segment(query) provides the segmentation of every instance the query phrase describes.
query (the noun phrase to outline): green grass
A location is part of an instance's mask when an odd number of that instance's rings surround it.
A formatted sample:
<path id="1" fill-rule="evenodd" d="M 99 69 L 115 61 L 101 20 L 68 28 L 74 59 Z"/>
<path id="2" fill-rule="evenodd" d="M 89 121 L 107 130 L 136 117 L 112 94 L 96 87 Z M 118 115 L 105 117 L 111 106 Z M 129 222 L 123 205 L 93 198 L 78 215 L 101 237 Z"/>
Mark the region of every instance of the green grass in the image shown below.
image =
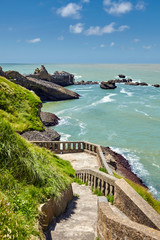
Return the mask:
<path id="1" fill-rule="evenodd" d="M 113 173 L 115 177 L 120 178 L 118 179 L 123 178 L 124 178 L 127 183 L 133 188 L 134 188 L 135 191 L 146 201 L 160 214 L 160 201 L 156 200 L 150 192 L 149 193 L 147 189 L 143 187 L 138 184 L 135 183 L 128 179 L 116 174 L 117 173 Z"/>
<path id="2" fill-rule="evenodd" d="M 104 168 L 100 167 L 99 170 L 100 171 L 105 172 L 103 173 L 107 173 L 107 170 Z"/>
<path id="3" fill-rule="evenodd" d="M 62 160 L 46 149 L 42 149 L 29 143 L 16 134 L 10 124 L 1 118 L 0 123 L 0 199 L 0 239 L 13 239 L 20 240 L 31 239 L 32 235 L 34 240 L 36 235 L 40 237 L 39 231 L 35 227 L 35 225 L 39 215 L 38 210 L 38 206 L 49 198 L 52 197 L 58 197 L 62 191 L 66 189 L 72 181 L 74 175 L 74 171 L 68 161 Z"/>
<path id="4" fill-rule="evenodd" d="M 83 185 L 84 184 L 80 179 L 76 178 L 74 178 L 74 182 L 80 184 L 78 185 Z"/>
<path id="5" fill-rule="evenodd" d="M 18 85 L 11 82 L 3 77 L 0 77 L 0 118 L 2 118 L 10 122 L 15 131 L 20 132 L 22 132 L 28 130 L 43 130 L 43 126 L 38 116 L 38 108 L 36 107 L 40 106 L 41 102 L 38 96 L 26 89 Z"/>
<path id="6" fill-rule="evenodd" d="M 113 206 L 114 200 L 114 195 L 107 195 L 107 199 L 109 203 L 110 202 Z"/>

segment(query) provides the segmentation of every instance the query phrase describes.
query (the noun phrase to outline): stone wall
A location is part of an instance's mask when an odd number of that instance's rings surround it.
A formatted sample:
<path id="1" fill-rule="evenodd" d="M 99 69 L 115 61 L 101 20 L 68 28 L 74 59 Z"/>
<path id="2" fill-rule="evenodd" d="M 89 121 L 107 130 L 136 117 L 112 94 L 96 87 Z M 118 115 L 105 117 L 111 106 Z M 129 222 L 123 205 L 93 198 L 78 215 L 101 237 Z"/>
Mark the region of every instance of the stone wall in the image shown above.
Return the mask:
<path id="1" fill-rule="evenodd" d="M 73 200 L 73 194 L 72 187 L 70 184 L 70 187 L 61 194 L 59 198 L 55 198 L 49 199 L 46 203 L 42 204 L 39 208 L 40 212 L 40 218 L 39 223 L 43 230 L 46 230 L 49 224 L 52 220 L 54 217 L 58 217 L 60 215 L 64 212 L 66 208 L 68 203 Z"/>
<path id="2" fill-rule="evenodd" d="M 115 190 L 114 205 L 118 208 L 130 218 L 131 220 L 144 225 L 160 230 L 160 216 L 143 198 L 127 183 L 124 179 L 120 179 L 116 181 L 115 182 Z"/>
<path id="3" fill-rule="evenodd" d="M 160 238 L 160 232 L 151 228 L 147 227 L 147 226 L 136 223 L 124 217 L 122 217 L 118 214 L 117 214 L 115 210 L 113 211 L 108 203 L 103 202 L 99 202 L 98 209 L 98 226 L 97 228 L 99 240 L 150 240 L 159 240 Z"/>

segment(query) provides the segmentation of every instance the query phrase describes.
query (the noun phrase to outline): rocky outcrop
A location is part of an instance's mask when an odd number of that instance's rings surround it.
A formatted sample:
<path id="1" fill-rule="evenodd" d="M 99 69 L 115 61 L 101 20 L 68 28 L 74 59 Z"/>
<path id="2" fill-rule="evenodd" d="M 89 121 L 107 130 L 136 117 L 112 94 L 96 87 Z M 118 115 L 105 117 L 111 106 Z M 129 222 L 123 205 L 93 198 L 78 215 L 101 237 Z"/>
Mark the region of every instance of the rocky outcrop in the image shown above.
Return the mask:
<path id="1" fill-rule="evenodd" d="M 88 81 L 80 80 L 82 81 L 78 81 L 73 84 L 76 85 L 86 85 L 95 84 L 99 84 L 99 82 L 95 81 Z"/>
<path id="2" fill-rule="evenodd" d="M 11 81 L 24 87 L 35 92 L 41 99 L 43 101 L 57 101 L 62 100 L 75 99 L 79 98 L 79 95 L 76 93 L 67 89 L 63 88 L 63 87 L 48 81 L 46 81 L 29 77 L 25 77 L 18 72 L 16 71 L 10 71 L 4 72 L 2 71 L 3 76 L 4 76 Z"/>
<path id="3" fill-rule="evenodd" d="M 22 137 L 29 141 L 59 141 L 61 136 L 54 130 L 50 128 L 48 128 L 46 127 L 44 131 L 27 131 L 25 132 L 20 134 Z"/>
<path id="4" fill-rule="evenodd" d="M 160 86 L 160 84 L 153 84 L 155 85 L 151 85 L 157 88 L 159 88 Z"/>
<path id="5" fill-rule="evenodd" d="M 39 68 L 35 69 L 34 74 L 27 75 L 27 77 L 35 78 L 36 79 L 48 81 L 59 85 L 62 86 L 66 86 L 73 85 L 74 83 L 74 75 L 64 71 L 55 71 L 53 75 L 49 74 L 45 67 L 44 68 L 44 64 L 43 66 L 42 64 L 40 70 Z"/>
<path id="6" fill-rule="evenodd" d="M 61 118 L 58 118 L 55 114 L 47 112 L 41 112 L 40 115 L 41 120 L 44 125 L 47 126 L 54 126 L 58 124 L 60 119 Z"/>
<path id="7" fill-rule="evenodd" d="M 52 82 L 61 86 L 65 86 L 74 85 L 75 80 L 74 79 L 74 75 L 64 71 L 57 71 L 52 75 L 51 82 Z"/>
<path id="8" fill-rule="evenodd" d="M 114 80 L 112 80 L 105 82 L 101 82 L 100 87 L 103 89 L 115 89 L 116 87 Z"/>
<path id="9" fill-rule="evenodd" d="M 118 74 L 119 78 L 123 78 L 127 77 L 123 74 L 119 74 L 119 76 Z"/>
<path id="10" fill-rule="evenodd" d="M 64 88 L 64 87 L 58 85 L 51 82 L 40 80 L 35 79 L 33 78 L 29 78 L 28 76 L 26 84 L 27 83 L 26 89 L 27 88 L 34 91 L 41 99 L 43 101 L 55 101 L 73 99 L 78 99 L 79 97 L 79 95 L 78 94 L 74 92 Z"/>
<path id="11" fill-rule="evenodd" d="M 140 86 L 148 86 L 148 84 L 144 82 L 139 83 Z"/>
<path id="12" fill-rule="evenodd" d="M 119 174 L 136 183 L 142 185 L 140 186 L 146 187 L 146 186 L 140 178 L 134 173 L 133 173 L 130 165 L 127 159 L 125 158 L 121 155 L 113 151 L 111 148 L 107 147 L 102 147 L 103 152 L 105 156 L 107 162 L 110 166 L 116 170 L 117 174 Z"/>
<path id="13" fill-rule="evenodd" d="M 137 82 L 127 82 L 124 84 L 128 85 L 139 86 L 148 86 L 148 84 L 144 82 L 139 82 L 141 83 Z"/>
<path id="14" fill-rule="evenodd" d="M 141 84 L 138 82 L 126 82 L 125 85 L 130 85 L 137 86 Z"/>

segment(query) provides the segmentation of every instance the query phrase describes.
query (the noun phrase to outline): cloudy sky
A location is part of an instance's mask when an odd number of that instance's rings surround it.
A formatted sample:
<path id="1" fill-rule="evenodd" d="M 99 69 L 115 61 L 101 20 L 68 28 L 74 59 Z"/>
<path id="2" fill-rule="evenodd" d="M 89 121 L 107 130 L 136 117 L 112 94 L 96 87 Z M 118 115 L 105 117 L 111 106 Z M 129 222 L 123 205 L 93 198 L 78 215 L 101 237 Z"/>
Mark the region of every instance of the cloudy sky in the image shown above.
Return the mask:
<path id="1" fill-rule="evenodd" d="M 3 0 L 1 3 L 0 26 L 0 62 L 3 63 L 160 63 L 160 5 L 160 0 L 81 0 L 77 1 L 63 0 L 28 0 L 24 1 L 20 0 Z"/>

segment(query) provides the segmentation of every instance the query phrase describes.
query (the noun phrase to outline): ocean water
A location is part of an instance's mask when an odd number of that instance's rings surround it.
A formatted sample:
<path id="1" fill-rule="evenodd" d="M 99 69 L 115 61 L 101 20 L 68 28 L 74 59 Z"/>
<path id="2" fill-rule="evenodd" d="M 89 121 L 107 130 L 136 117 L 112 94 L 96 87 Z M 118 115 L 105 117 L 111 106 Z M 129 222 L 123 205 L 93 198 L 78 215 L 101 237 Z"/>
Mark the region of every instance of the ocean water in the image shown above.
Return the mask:
<path id="1" fill-rule="evenodd" d="M 126 157 L 131 165 L 132 169 L 146 184 L 157 199 L 160 199 L 160 88 L 156 88 L 151 86 L 132 86 L 121 84 L 117 84 L 117 88 L 113 90 L 103 90 L 97 85 L 78 85 L 68 87 L 68 89 L 75 91 L 81 95 L 80 99 L 56 102 L 47 102 L 43 104 L 42 110 L 54 113 L 60 117 L 61 121 L 55 128 L 61 135 L 61 140 L 85 140 L 105 146 L 109 146 L 114 150 Z M 45 64 L 47 70 L 52 73 L 57 70 L 63 70 L 68 71 L 74 74 L 77 80 L 84 80 L 101 81 L 113 79 L 119 74 L 122 73 L 136 81 L 146 82 L 150 84 L 156 83 L 160 84 L 160 65 L 134 65 L 100 64 L 89 65 L 77 64 L 67 65 Z M 14 69 L 24 74 L 32 73 L 40 65 L 36 64 L 0 64 L 4 70 Z"/>

